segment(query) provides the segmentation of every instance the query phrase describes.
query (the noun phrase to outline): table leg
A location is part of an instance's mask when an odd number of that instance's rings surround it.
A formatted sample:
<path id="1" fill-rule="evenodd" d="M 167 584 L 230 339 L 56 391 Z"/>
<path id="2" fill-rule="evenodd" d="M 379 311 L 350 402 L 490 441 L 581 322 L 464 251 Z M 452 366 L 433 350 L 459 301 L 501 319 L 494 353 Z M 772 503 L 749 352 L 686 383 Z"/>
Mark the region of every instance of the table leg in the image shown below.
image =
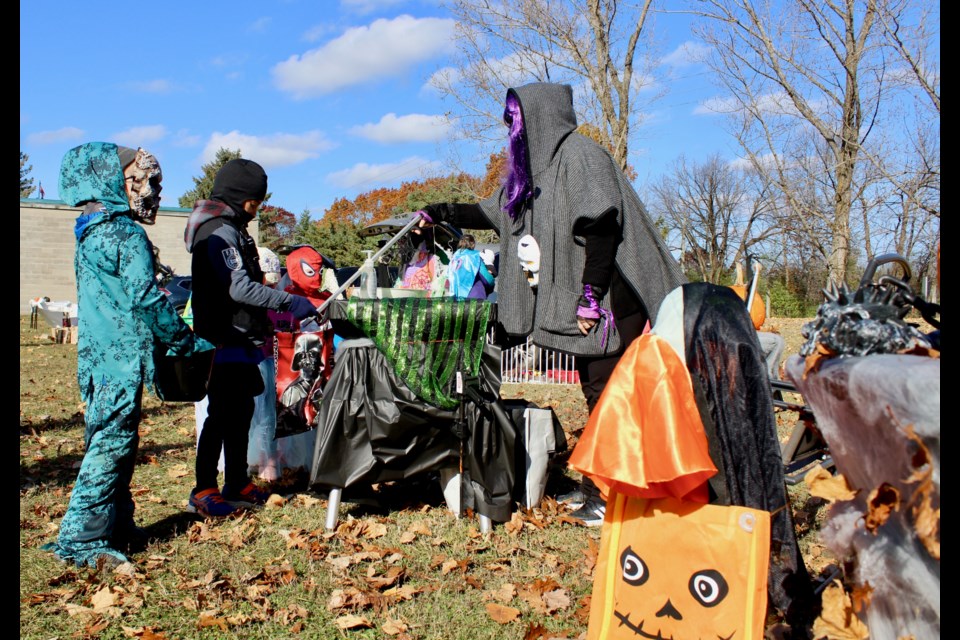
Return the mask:
<path id="1" fill-rule="evenodd" d="M 332 532 L 336 527 L 342 492 L 342 488 L 332 488 L 329 493 L 328 498 L 328 503 L 326 516 L 325 529 Z"/>

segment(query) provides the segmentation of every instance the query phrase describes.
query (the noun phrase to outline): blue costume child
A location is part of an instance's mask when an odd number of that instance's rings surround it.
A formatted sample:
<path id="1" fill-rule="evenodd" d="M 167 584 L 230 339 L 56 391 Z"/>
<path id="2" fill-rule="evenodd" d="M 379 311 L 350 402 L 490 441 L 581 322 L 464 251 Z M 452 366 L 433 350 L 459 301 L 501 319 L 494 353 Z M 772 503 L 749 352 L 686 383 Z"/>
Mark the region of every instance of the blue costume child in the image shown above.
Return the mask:
<path id="1" fill-rule="evenodd" d="M 134 524 L 134 503 L 129 489 L 136 458 L 144 381 L 152 385 L 154 340 L 158 340 L 181 354 L 195 349 L 194 336 L 156 285 L 153 248 L 140 222 L 152 225 L 159 205 L 161 172 L 155 157 L 141 149 L 136 150 L 95 141 L 69 150 L 62 161 L 59 179 L 59 195 L 70 206 L 84 205 L 75 227 L 76 243 L 75 263 L 79 314 L 78 381 L 81 398 L 85 403 L 85 454 L 56 543 L 49 546 L 59 558 L 84 566 L 114 566 L 127 560 L 118 549 L 141 532 Z"/>
<path id="2" fill-rule="evenodd" d="M 449 291 L 450 295 L 458 299 L 485 299 L 493 290 L 495 280 L 484 262 L 480 252 L 475 249 L 476 243 L 474 236 L 465 233 L 460 239 L 457 249 L 451 259 L 448 275 Z"/>

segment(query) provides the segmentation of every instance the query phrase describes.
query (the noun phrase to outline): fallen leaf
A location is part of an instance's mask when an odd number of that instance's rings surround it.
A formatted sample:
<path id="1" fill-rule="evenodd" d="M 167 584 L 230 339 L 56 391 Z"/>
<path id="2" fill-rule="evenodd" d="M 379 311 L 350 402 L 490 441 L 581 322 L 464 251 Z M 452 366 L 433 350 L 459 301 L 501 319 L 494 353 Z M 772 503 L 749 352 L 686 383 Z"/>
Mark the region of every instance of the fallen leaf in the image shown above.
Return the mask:
<path id="1" fill-rule="evenodd" d="M 871 492 L 868 498 L 867 505 L 868 511 L 865 517 L 865 526 L 867 530 L 873 533 L 889 519 L 891 513 L 899 509 L 900 501 L 900 491 L 888 483 L 883 483 Z"/>
<path id="2" fill-rule="evenodd" d="M 512 601 L 517 594 L 517 590 L 515 585 L 511 583 L 504 583 L 497 589 L 491 592 L 491 597 L 496 600 L 502 603 L 507 604 Z"/>
<path id="3" fill-rule="evenodd" d="M 523 520 L 519 512 L 514 511 L 509 522 L 505 523 L 504 528 L 509 535 L 516 535 L 523 530 Z"/>
<path id="4" fill-rule="evenodd" d="M 856 585 L 852 588 L 851 593 L 852 607 L 855 612 L 859 612 L 864 611 L 869 604 L 872 597 L 873 588 L 868 582 L 863 585 Z"/>
<path id="5" fill-rule="evenodd" d="M 404 531 L 400 536 L 398 541 L 402 544 L 407 544 L 412 542 L 416 540 L 416 534 L 410 531 Z"/>
<path id="6" fill-rule="evenodd" d="M 296 504 L 303 507 L 310 508 L 315 507 L 323 501 L 306 494 L 297 494 L 293 499 Z"/>
<path id="7" fill-rule="evenodd" d="M 184 464 L 179 464 L 171 467 L 167 470 L 167 476 L 170 478 L 178 478 L 185 477 L 191 473 L 191 470 Z"/>
<path id="8" fill-rule="evenodd" d="M 523 637 L 523 640 L 548 640 L 553 637 L 546 628 L 539 624 L 531 623 L 528 627 Z"/>
<path id="9" fill-rule="evenodd" d="M 940 508 L 933 509 L 929 492 L 913 510 L 915 531 L 931 557 L 940 560 Z"/>
<path id="10" fill-rule="evenodd" d="M 268 499 L 266 503 L 266 507 L 276 509 L 283 507 L 287 503 L 286 499 L 278 494 L 271 494 Z"/>
<path id="11" fill-rule="evenodd" d="M 335 619 L 334 621 L 336 626 L 340 629 L 344 630 L 362 628 L 371 628 L 374 626 L 365 617 L 349 614 Z"/>
<path id="12" fill-rule="evenodd" d="M 66 603 L 64 606 L 69 616 L 73 617 L 74 616 L 85 614 L 93 614 L 95 611 L 91 608 L 82 606 L 70 603 Z"/>
<path id="13" fill-rule="evenodd" d="M 118 601 L 117 595 L 111 591 L 111 589 L 108 585 L 104 585 L 101 589 L 96 592 L 91 598 L 91 603 L 95 612 L 100 612 L 108 608 L 116 606 Z"/>
<path id="14" fill-rule="evenodd" d="M 207 627 L 217 627 L 222 631 L 226 632 L 228 629 L 227 621 L 222 617 L 218 617 L 215 612 L 202 612 L 199 617 L 198 622 L 198 627 L 202 628 Z"/>
<path id="15" fill-rule="evenodd" d="M 507 624 L 517 619 L 520 614 L 520 610 L 515 608 L 510 607 L 494 603 L 487 603 L 485 607 L 489 616 L 496 622 L 500 624 Z"/>
<path id="16" fill-rule="evenodd" d="M 89 636 L 96 636 L 108 626 L 110 622 L 99 616 L 84 627 L 84 632 Z"/>
<path id="17" fill-rule="evenodd" d="M 821 465 L 818 465 L 805 474 L 804 481 L 812 496 L 821 498 L 831 502 L 852 500 L 858 493 L 850 488 L 843 474 L 832 474 Z"/>
<path id="18" fill-rule="evenodd" d="M 387 635 L 392 636 L 404 633 L 409 629 L 409 626 L 401 620 L 392 620 L 388 618 L 386 622 L 382 625 L 381 630 Z"/>
<path id="19" fill-rule="evenodd" d="M 837 353 L 818 342 L 816 345 L 816 352 L 806 357 L 804 371 L 801 378 L 806 381 L 808 374 L 817 372 L 822 364 L 826 361 L 834 357 Z"/>
<path id="20" fill-rule="evenodd" d="M 553 613 L 559 610 L 568 608 L 571 600 L 564 589 L 558 589 L 543 594 L 542 597 L 548 613 Z"/>
<path id="21" fill-rule="evenodd" d="M 869 637 L 869 631 L 865 624 L 857 617 L 853 610 L 851 601 L 839 580 L 835 580 L 822 594 L 822 609 L 821 614 L 814 622 L 813 629 L 814 637 L 819 638 L 827 637 L 831 640 L 864 640 Z"/>

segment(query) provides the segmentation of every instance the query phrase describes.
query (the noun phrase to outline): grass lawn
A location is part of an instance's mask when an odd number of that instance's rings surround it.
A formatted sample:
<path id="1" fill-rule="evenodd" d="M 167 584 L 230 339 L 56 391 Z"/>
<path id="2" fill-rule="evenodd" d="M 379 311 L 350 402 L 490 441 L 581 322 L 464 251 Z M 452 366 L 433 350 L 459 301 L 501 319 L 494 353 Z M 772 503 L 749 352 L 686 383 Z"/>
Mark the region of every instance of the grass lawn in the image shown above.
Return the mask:
<path id="1" fill-rule="evenodd" d="M 152 541 L 131 553 L 132 562 L 111 573 L 65 565 L 40 546 L 55 539 L 83 453 L 83 412 L 76 385 L 76 345 L 52 343 L 47 326 L 31 329 L 27 315 L 20 319 L 20 638 L 309 638 L 524 639 L 585 637 L 600 530 L 579 526 L 564 516 L 568 511 L 550 498 L 576 485 L 561 458 L 555 462 L 542 506 L 482 535 L 474 518 L 457 519 L 446 510 L 438 484 L 430 478 L 379 486 L 387 511 L 372 512 L 344 498 L 337 532 L 324 532 L 325 498 L 305 490 L 302 478 L 285 477 L 268 507 L 221 521 L 205 521 L 183 510 L 193 482 L 195 430 L 193 406 L 145 397 L 139 456 L 133 482 L 138 524 L 148 530 Z M 506 385 L 503 397 L 523 397 L 556 410 L 572 446 L 588 415 L 578 386 Z M 816 574 L 833 561 L 816 540 L 824 506 L 801 486 L 790 489 L 801 545 L 811 573 Z M 787 338 L 787 355 L 798 350 L 800 320 L 767 322 Z M 778 415 L 783 437 L 791 430 L 795 416 Z"/>

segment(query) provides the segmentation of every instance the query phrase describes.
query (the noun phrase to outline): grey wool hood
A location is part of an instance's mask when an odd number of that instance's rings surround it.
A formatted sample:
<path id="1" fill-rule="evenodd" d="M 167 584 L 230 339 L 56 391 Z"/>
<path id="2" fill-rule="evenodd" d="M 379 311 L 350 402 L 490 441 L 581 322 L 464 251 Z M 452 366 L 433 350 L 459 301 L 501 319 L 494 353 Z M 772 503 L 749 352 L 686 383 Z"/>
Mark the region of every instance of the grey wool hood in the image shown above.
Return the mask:
<path id="1" fill-rule="evenodd" d="M 583 337 L 576 322 L 577 305 L 583 290 L 581 280 L 586 259 L 584 238 L 574 233 L 584 222 L 595 221 L 614 210 L 623 238 L 617 248 L 616 267 L 645 308 L 652 323 L 655 319 L 661 302 L 668 292 L 685 281 L 677 262 L 669 252 L 634 189 L 609 153 L 590 139 L 575 132 L 577 125 L 570 86 L 547 83 L 534 83 L 507 90 L 519 99 L 526 135 L 533 194 L 524 210 L 513 220 L 502 208 L 506 199 L 502 190 L 480 203 L 485 215 L 494 223 L 501 237 L 501 258 L 498 279 L 498 315 L 507 333 L 517 336 L 529 335 L 540 346 L 578 355 L 601 356 L 615 354 L 625 347 L 615 327 L 605 344 L 598 330 Z M 541 250 L 540 283 L 535 291 L 529 287 L 516 255 L 519 239 L 528 234 L 535 238 Z M 611 310 L 610 295 L 600 301 L 601 307 Z"/>
<path id="2" fill-rule="evenodd" d="M 574 132 L 578 126 L 572 100 L 572 91 L 571 86 L 547 83 L 535 83 L 508 90 L 508 94 L 513 93 L 520 103 L 526 135 L 531 173 L 536 176 L 546 170 L 552 162 L 562 142 L 569 134 Z"/>

